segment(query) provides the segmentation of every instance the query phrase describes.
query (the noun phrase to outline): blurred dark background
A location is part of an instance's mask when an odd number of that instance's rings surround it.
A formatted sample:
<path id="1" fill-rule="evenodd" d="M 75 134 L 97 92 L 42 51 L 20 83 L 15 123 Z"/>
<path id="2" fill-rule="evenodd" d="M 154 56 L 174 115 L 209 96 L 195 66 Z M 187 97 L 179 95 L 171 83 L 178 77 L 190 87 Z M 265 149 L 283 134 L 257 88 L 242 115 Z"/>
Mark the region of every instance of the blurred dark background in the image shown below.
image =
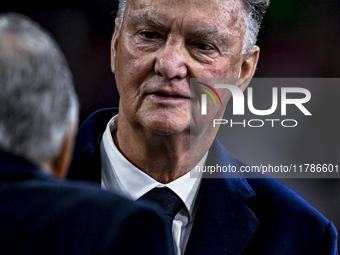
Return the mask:
<path id="1" fill-rule="evenodd" d="M 67 0 L 33 1 L 21 2 L 13 0 L 1 4 L 0 12 L 16 11 L 31 17 L 53 34 L 65 54 L 74 75 L 75 86 L 81 102 L 81 124 L 89 114 L 98 109 L 118 105 L 118 96 L 113 75 L 110 70 L 110 42 L 114 27 L 114 20 L 117 8 L 117 0 L 91 0 L 83 1 Z M 298 78 L 333 78 L 340 77 L 340 0 L 273 0 L 263 21 L 258 44 L 261 49 L 260 60 L 255 77 L 268 78 L 283 78 L 287 77 Z M 269 162 L 274 164 L 302 162 L 313 163 L 317 160 L 327 163 L 339 164 L 340 154 L 339 115 L 340 105 L 339 101 L 340 88 L 335 85 L 319 89 L 312 93 L 313 104 L 309 110 L 319 118 L 310 118 L 299 125 L 299 132 L 292 136 L 286 134 L 284 129 L 275 129 L 275 132 L 268 132 L 264 129 L 253 130 L 245 129 L 235 129 L 224 138 L 228 140 L 228 150 L 242 160 L 250 164 Z M 295 190 L 333 222 L 340 230 L 340 179 L 286 179 L 282 181 Z M 267 90 L 262 93 L 266 96 Z"/>

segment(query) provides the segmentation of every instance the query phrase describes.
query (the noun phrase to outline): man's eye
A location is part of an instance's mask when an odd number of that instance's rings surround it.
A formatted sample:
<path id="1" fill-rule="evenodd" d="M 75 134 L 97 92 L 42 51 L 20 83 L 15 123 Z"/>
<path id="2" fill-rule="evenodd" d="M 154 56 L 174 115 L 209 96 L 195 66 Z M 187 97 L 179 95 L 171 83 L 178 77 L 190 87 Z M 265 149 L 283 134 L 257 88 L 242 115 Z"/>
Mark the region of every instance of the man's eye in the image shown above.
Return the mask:
<path id="1" fill-rule="evenodd" d="M 196 43 L 194 46 L 200 50 L 206 51 L 209 50 L 213 50 L 214 48 L 207 44 L 203 43 Z"/>
<path id="2" fill-rule="evenodd" d="M 140 34 L 147 39 L 156 39 L 157 37 L 157 35 L 155 33 L 147 31 L 145 31 Z"/>

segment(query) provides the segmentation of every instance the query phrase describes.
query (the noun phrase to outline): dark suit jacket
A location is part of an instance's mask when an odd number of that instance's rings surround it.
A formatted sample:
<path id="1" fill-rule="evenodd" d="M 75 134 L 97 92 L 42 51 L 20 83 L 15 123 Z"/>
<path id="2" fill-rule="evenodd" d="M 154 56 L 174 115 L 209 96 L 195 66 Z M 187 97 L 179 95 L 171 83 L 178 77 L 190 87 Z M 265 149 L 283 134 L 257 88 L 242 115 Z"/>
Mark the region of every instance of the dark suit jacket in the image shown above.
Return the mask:
<path id="1" fill-rule="evenodd" d="M 212 179 L 203 179 L 198 198 L 198 206 L 189 240 L 186 248 L 185 255 L 226 254 L 259 254 L 263 255 L 284 254 L 304 255 L 323 254 L 337 254 L 337 234 L 334 225 L 304 200 L 300 196 L 283 184 L 271 178 L 259 178 L 255 175 L 246 179 L 237 172 L 220 178 Z M 69 173 L 71 178 L 93 181 L 99 184 L 101 179 L 100 144 L 101 138 L 109 119 L 119 112 L 115 109 L 107 109 L 96 112 L 88 118 L 79 130 L 73 162 Z M 216 139 L 209 151 L 206 165 L 230 165 L 239 168 L 243 163 L 233 157 Z"/>
<path id="2" fill-rule="evenodd" d="M 97 187 L 69 181 L 62 182 L 45 173 L 37 167 L 20 157 L 0 151 L 0 254 L 58 254 L 62 255 L 69 254 L 93 255 L 106 254 L 143 254 L 147 255 L 154 254 L 173 254 L 172 240 L 170 234 L 166 237 L 167 232 L 162 218 L 153 210 L 149 206 L 131 201 L 115 194 L 104 191 Z"/>

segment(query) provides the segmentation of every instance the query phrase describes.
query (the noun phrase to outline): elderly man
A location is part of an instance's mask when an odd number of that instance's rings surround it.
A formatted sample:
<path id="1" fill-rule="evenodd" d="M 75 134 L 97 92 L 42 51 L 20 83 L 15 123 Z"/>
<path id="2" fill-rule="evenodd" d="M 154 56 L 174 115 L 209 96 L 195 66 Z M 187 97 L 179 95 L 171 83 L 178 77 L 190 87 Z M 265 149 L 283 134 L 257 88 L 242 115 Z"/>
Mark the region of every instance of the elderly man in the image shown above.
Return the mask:
<path id="1" fill-rule="evenodd" d="M 217 130 L 209 127 L 213 118 L 221 118 L 231 93 L 221 93 L 223 105 L 202 119 L 192 107 L 198 104 L 196 90 L 190 87 L 190 78 L 219 78 L 243 80 L 244 82 L 234 84 L 244 91 L 255 71 L 260 50 L 255 44 L 262 17 L 268 4 L 268 0 L 173 0 L 121 0 L 111 49 L 111 63 L 120 96 L 119 110 L 110 109 L 97 112 L 90 116 L 78 132 L 76 151 L 70 171 L 70 178 L 96 181 L 105 189 L 114 190 L 133 199 L 149 199 L 161 205 L 171 220 L 176 254 L 336 254 L 336 231 L 333 224 L 287 187 L 272 179 L 244 179 L 239 173 L 232 174 L 226 178 L 213 179 L 191 178 L 189 171 L 196 165 L 230 165 L 238 169 L 244 164 L 233 157 L 215 138 Z"/>
<path id="2" fill-rule="evenodd" d="M 71 155 L 78 116 L 78 102 L 73 87 L 70 71 L 62 54 L 55 43 L 39 26 L 27 18 L 17 14 L 2 14 L 0 19 L 0 149 L 0 249 L 2 254 L 136 254 L 173 254 L 173 243 L 162 217 L 148 206 L 134 202 L 122 197 L 82 183 L 63 182 L 56 177 L 65 177 Z"/>

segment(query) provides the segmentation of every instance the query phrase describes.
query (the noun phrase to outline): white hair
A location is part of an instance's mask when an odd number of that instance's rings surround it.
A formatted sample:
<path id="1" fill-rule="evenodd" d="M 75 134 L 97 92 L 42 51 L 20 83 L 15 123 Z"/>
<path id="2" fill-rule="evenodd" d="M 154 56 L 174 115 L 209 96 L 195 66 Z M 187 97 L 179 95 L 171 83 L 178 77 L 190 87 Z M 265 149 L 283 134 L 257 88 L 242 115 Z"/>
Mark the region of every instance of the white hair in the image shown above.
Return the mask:
<path id="1" fill-rule="evenodd" d="M 248 52 L 256 43 L 258 34 L 263 17 L 266 10 L 269 4 L 270 0 L 243 0 L 244 8 L 245 9 L 244 16 L 245 27 L 246 27 L 244 36 L 242 53 L 244 54 Z M 117 17 L 119 20 L 119 28 L 121 28 L 121 24 L 123 20 L 124 14 L 126 8 L 127 0 L 119 0 L 119 4 L 118 8 Z"/>
<path id="2" fill-rule="evenodd" d="M 28 18 L 22 15 L 10 13 L 0 15 L 0 143 L 0 148 L 4 150 L 23 157 L 35 163 L 40 163 L 54 158 L 60 152 L 70 124 L 78 122 L 78 100 L 74 90 L 71 72 L 63 55 L 54 41 L 40 26 Z"/>

